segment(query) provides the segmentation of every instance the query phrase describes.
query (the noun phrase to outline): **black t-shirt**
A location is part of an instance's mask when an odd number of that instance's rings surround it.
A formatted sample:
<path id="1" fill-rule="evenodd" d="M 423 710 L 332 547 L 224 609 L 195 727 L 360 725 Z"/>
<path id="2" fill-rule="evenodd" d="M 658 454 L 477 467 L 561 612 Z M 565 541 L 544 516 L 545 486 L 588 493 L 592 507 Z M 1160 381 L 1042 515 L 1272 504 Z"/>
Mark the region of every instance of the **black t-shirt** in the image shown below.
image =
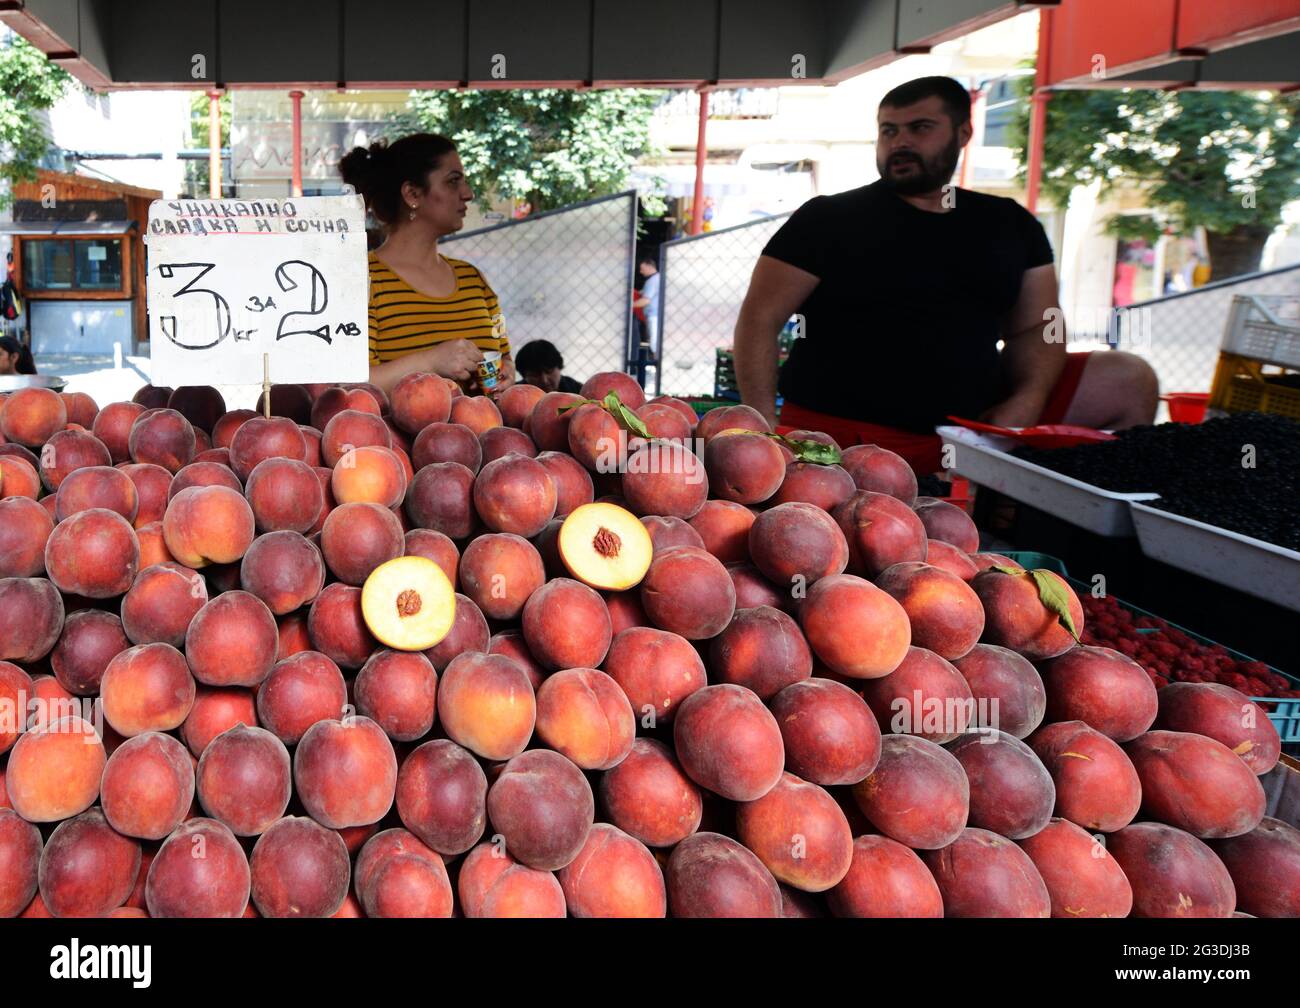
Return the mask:
<path id="1" fill-rule="evenodd" d="M 955 188 L 953 208 L 943 214 L 917 209 L 879 181 L 856 190 L 813 198 L 801 206 L 769 241 L 762 253 L 818 276 L 822 280 L 798 311 L 805 318 L 803 338 L 796 340 L 780 377 L 779 392 L 802 407 L 852 419 L 923 432 L 931 431 L 950 414 L 974 417 L 1001 398 L 997 347 L 1001 320 L 1017 301 L 1024 271 L 1054 261 L 1050 245 L 1040 222 L 1013 200 Z"/>
<path id="2" fill-rule="evenodd" d="M 567 375 L 561 375 L 558 384 L 557 391 L 573 393 L 580 393 L 582 385 L 574 379 Z"/>

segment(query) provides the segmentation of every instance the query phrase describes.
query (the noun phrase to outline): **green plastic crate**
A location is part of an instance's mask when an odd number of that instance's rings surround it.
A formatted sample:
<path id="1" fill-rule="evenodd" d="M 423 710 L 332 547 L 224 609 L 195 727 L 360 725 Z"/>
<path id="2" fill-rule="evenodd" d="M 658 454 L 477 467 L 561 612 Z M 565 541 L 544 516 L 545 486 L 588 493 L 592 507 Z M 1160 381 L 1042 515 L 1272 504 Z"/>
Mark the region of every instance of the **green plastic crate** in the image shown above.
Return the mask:
<path id="1" fill-rule="evenodd" d="M 685 400 L 698 416 L 702 417 L 708 411 L 718 408 L 737 405 L 740 401 L 740 395 L 738 391 L 730 391 L 725 396 L 712 399 L 689 399 Z M 778 396 L 776 403 L 778 411 L 782 403 L 782 399 Z"/>
<path id="2" fill-rule="evenodd" d="M 1282 743 L 1289 746 L 1300 745 L 1300 699 L 1287 698 L 1251 697 L 1253 701 L 1275 707 L 1269 715 L 1279 733 Z M 1079 591 L 1090 591 L 1088 585 L 1069 576 L 1065 565 L 1060 559 L 1050 555 L 1031 551 L 1002 553 L 1023 567 L 1050 570 L 1062 576 Z M 1121 599 L 1115 598 L 1122 607 L 1135 615 L 1161 619 L 1172 628 L 1179 630 L 1206 646 L 1219 646 L 1218 642 Z M 1300 688 L 1300 679 L 1272 666 L 1268 666 L 1271 671 L 1284 677 L 1296 688 Z M 1244 662 L 1252 662 L 1256 659 L 1224 646 L 1233 659 Z M 1139 632 L 1155 632 L 1154 628 L 1139 628 Z"/>
<path id="3" fill-rule="evenodd" d="M 1069 577 L 1065 564 L 1059 558 L 1043 553 L 1028 551 L 1017 551 L 998 554 L 1007 557 L 1026 569 L 1046 569 L 1058 574 L 1075 584 L 1080 584 Z"/>

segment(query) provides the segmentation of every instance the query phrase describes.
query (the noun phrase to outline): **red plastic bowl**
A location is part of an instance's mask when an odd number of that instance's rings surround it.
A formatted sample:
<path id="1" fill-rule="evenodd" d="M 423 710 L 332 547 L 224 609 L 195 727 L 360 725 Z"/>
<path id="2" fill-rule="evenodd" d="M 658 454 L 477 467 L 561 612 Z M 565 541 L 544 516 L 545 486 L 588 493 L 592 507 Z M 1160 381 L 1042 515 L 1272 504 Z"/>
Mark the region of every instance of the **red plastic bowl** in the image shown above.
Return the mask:
<path id="1" fill-rule="evenodd" d="M 1199 393 L 1181 392 L 1164 394 L 1160 398 L 1167 404 L 1170 420 L 1177 423 L 1198 424 L 1204 420 L 1210 393 Z"/>

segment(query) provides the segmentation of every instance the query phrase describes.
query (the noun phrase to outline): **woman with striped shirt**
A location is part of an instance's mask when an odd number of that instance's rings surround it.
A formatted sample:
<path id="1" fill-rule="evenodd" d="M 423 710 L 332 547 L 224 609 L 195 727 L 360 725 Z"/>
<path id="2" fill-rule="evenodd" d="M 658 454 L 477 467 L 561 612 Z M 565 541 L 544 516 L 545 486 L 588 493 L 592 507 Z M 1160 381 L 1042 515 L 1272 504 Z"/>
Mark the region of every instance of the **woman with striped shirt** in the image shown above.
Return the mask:
<path id="1" fill-rule="evenodd" d="M 382 140 L 367 148 L 355 147 L 338 165 L 344 181 L 354 187 L 386 230 L 386 240 L 368 256 L 370 281 L 369 308 L 370 381 L 387 392 L 408 372 L 433 372 L 462 383 L 473 378 L 486 350 L 502 353 L 499 391 L 516 380 L 498 297 L 474 265 L 439 254 L 437 240 L 460 229 L 473 194 L 454 146 L 447 138 L 432 134 L 412 134 L 389 144 Z"/>

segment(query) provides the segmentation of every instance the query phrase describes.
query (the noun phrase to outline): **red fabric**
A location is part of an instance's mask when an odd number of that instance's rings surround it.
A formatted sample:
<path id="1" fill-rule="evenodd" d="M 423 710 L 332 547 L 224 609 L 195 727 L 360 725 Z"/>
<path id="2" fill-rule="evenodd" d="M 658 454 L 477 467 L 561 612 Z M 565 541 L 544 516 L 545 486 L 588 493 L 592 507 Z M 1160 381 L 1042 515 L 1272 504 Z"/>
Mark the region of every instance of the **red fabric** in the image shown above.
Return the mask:
<path id="1" fill-rule="evenodd" d="M 1076 353 L 1067 353 L 1065 367 L 1052 390 L 1039 421 L 1042 424 L 1058 424 L 1064 422 L 1065 415 L 1077 392 L 1086 362 L 1093 351 Z"/>
<path id="2" fill-rule="evenodd" d="M 941 470 L 941 439 L 935 434 L 922 434 L 821 413 L 787 402 L 781 407 L 779 433 L 785 433 L 797 429 L 820 431 L 830 435 L 843 449 L 858 444 L 874 444 L 894 452 L 904 458 L 919 475 Z"/>
<path id="3" fill-rule="evenodd" d="M 798 429 L 821 431 L 830 435 L 843 447 L 859 444 L 874 444 L 894 452 L 904 458 L 919 475 L 941 471 L 941 440 L 936 434 L 922 434 L 835 416 L 807 409 L 794 403 L 785 403 L 781 408 L 779 434 Z M 1067 355 L 1066 366 L 1051 393 L 1039 423 L 1061 423 L 1078 387 L 1089 353 L 1072 353 Z"/>

